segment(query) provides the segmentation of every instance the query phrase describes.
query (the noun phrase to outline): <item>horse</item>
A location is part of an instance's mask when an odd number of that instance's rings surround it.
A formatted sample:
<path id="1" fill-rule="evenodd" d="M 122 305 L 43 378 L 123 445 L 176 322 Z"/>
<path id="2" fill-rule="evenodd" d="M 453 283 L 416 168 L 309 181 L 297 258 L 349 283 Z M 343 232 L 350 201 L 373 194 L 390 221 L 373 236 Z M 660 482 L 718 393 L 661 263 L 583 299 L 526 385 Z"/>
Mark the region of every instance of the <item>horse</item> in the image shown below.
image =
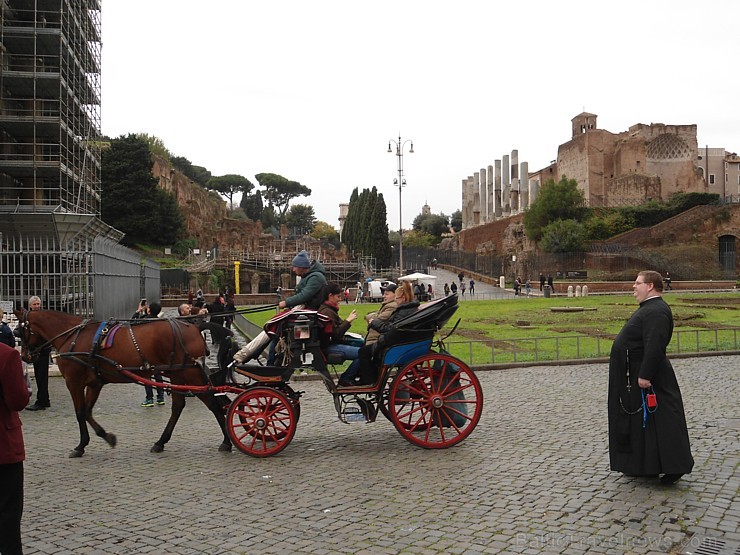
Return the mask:
<path id="1" fill-rule="evenodd" d="M 27 311 L 15 310 L 19 323 L 22 348 L 21 355 L 24 361 L 32 362 L 43 348 L 53 346 L 58 353 L 57 364 L 72 398 L 80 433 L 80 442 L 68 456 L 75 458 L 83 456 L 90 439 L 87 424 L 112 447 L 116 447 L 117 439 L 113 433 L 107 432 L 93 417 L 93 408 L 105 383 L 130 383 L 136 380 L 126 376 L 126 371 L 148 381 L 156 370 L 168 377 L 173 385 L 208 386 L 209 382 L 205 372 L 205 357 L 207 350 L 200 328 L 206 328 L 210 325 L 207 321 L 199 326 L 182 319 L 160 319 L 142 320 L 135 323 L 128 321 L 99 322 L 56 311 Z M 214 414 L 223 434 L 223 440 L 218 451 L 231 451 L 232 443 L 227 433 L 224 410 L 211 391 L 194 389 L 196 395 Z M 184 392 L 173 390 L 171 416 L 159 440 L 149 450 L 154 453 L 161 452 L 169 440 L 185 405 Z"/>

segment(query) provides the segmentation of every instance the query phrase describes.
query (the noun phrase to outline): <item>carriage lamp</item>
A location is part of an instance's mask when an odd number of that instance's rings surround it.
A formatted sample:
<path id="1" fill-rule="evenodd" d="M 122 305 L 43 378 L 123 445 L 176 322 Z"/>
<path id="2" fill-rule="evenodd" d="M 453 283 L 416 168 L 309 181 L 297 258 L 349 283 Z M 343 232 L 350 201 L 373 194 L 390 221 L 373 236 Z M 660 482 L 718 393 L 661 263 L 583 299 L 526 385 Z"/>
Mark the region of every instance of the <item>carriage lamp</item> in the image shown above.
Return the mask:
<path id="1" fill-rule="evenodd" d="M 293 335 L 294 339 L 301 340 L 307 340 L 311 338 L 311 324 L 309 320 L 305 316 L 301 316 L 297 318 L 293 329 Z"/>

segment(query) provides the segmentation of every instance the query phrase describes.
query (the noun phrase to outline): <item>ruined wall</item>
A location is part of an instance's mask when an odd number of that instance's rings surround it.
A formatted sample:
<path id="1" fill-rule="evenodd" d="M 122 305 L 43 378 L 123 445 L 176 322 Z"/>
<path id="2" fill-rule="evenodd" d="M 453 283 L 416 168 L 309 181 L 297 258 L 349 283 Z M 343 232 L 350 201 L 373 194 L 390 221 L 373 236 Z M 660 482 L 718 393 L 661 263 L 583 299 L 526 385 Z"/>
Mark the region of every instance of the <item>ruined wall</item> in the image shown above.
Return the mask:
<path id="1" fill-rule="evenodd" d="M 657 200 L 660 198 L 661 190 L 660 178 L 653 176 L 648 176 L 634 173 L 625 175 L 608 181 L 607 186 L 608 192 L 606 202 L 607 206 L 638 206 L 650 200 Z"/>
<path id="2" fill-rule="evenodd" d="M 518 214 L 507 218 L 498 220 L 463 230 L 456 235 L 459 250 L 489 254 L 517 254 L 533 248 L 530 241 L 524 236 L 523 214 Z"/>
<path id="3" fill-rule="evenodd" d="M 159 181 L 159 186 L 173 195 L 177 201 L 185 221 L 185 237 L 196 239 L 198 248 L 209 249 L 216 245 L 220 249 L 240 249 L 256 251 L 262 231 L 261 223 L 247 220 L 229 220 L 226 202 L 215 193 L 210 193 L 177 170 L 172 167 L 170 163 L 162 158 L 154 156 L 152 172 Z"/>

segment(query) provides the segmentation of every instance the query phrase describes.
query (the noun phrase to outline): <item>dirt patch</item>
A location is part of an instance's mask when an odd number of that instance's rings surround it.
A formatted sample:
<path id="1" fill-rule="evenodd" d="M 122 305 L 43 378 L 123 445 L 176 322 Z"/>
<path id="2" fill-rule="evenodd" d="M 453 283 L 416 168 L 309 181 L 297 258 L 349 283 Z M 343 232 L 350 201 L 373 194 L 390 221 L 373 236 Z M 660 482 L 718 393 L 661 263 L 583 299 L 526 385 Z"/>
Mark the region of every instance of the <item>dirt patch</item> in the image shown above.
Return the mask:
<path id="1" fill-rule="evenodd" d="M 477 330 L 473 329 L 462 330 L 458 328 L 455 333 L 455 335 L 463 337 L 469 340 L 489 340 L 491 339 L 486 333 L 481 330 Z"/>
<path id="2" fill-rule="evenodd" d="M 740 296 L 736 297 L 724 297 L 720 298 L 714 297 L 703 297 L 688 299 L 677 299 L 674 304 L 687 307 L 710 307 L 714 308 L 720 306 L 732 310 L 740 310 Z"/>

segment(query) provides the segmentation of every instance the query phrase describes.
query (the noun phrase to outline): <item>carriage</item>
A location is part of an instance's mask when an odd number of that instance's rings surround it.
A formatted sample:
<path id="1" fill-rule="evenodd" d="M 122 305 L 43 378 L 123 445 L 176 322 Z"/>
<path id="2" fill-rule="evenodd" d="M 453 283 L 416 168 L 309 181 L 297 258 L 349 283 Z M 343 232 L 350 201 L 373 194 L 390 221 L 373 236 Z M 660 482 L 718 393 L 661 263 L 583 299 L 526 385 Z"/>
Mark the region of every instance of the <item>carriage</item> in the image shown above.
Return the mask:
<path id="1" fill-rule="evenodd" d="M 336 366 L 343 362 L 340 355 L 326 356 L 320 345 L 331 324 L 322 314 L 312 310 L 294 309 L 277 315 L 265 324 L 266 339 L 277 342 L 281 352 L 279 365 L 262 365 L 258 356 L 240 364 L 230 362 L 235 348 L 229 338 L 224 338 L 219 351 L 219 368 L 210 370 L 205 365 L 192 329 L 200 340 L 203 327 L 173 319 L 138 326 L 157 325 L 157 333 L 143 334 L 146 328 L 123 324 L 129 330 L 118 342 L 118 353 L 102 349 L 101 329 L 109 335 L 111 324 L 84 321 L 74 324 L 74 316 L 65 315 L 57 326 L 50 325 L 48 320 L 30 313 L 21 313 L 23 352 L 27 358 L 52 343 L 59 353 L 58 363 L 74 402 L 82 440 L 69 456 L 82 456 L 89 441 L 86 422 L 113 447 L 116 442 L 115 435 L 106 432 L 92 417 L 92 409 L 103 384 L 113 382 L 135 382 L 143 385 L 162 386 L 150 377 L 156 369 L 170 379 L 168 386 L 173 394 L 172 415 L 162 435 L 151 450 L 160 452 L 170 437 L 184 405 L 186 392 L 198 396 L 215 415 L 224 435 L 220 450 L 229 451 L 233 445 L 252 457 L 268 457 L 281 452 L 293 439 L 301 413 L 300 399 L 302 394 L 291 386 L 290 379 L 296 370 L 311 369 L 317 373 L 332 396 L 338 419 L 347 424 L 375 422 L 379 414 L 390 420 L 399 433 L 412 444 L 429 449 L 447 448 L 460 442 L 472 433 L 480 418 L 483 405 L 482 389 L 476 375 L 466 364 L 445 352 L 443 340 L 434 337 L 457 310 L 457 297 L 453 295 L 423 305 L 414 313 L 398 322 L 394 339 L 380 349 L 377 372 L 373 384 L 338 387 Z"/>

